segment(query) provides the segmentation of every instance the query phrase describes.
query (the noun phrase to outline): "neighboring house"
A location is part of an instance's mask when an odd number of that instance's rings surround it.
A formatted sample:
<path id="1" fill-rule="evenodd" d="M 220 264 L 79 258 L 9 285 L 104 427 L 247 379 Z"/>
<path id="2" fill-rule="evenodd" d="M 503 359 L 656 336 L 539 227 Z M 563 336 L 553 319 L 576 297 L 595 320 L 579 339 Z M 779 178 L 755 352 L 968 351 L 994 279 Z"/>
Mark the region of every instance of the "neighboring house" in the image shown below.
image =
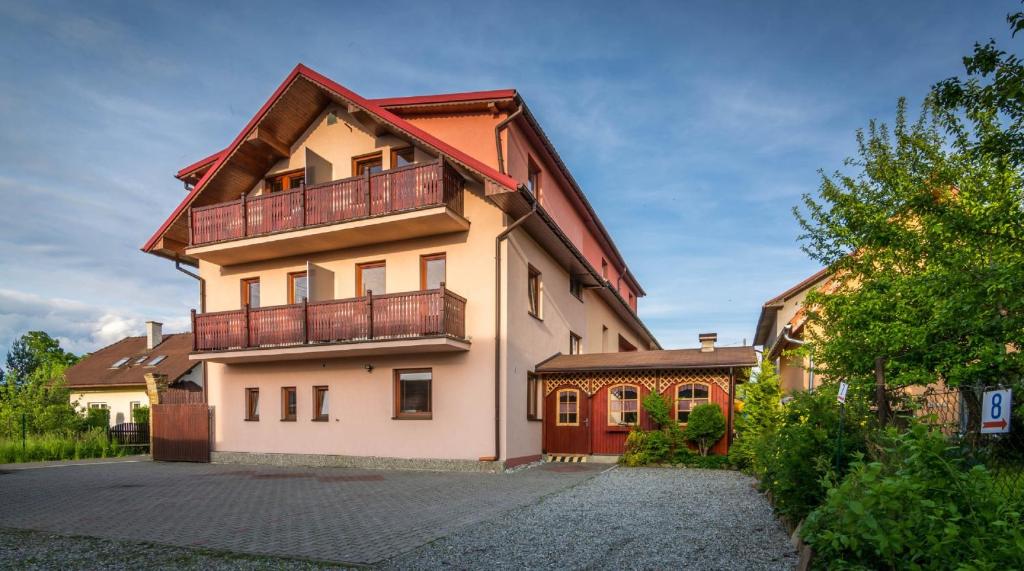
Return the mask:
<path id="1" fill-rule="evenodd" d="M 756 327 L 753 345 L 763 347 L 763 358 L 768 360 L 776 366 L 780 379 L 780 384 L 784 393 L 790 393 L 801 390 L 812 390 L 820 384 L 820 379 L 815 378 L 812 359 L 808 357 L 787 355 L 787 351 L 798 348 L 804 343 L 807 318 L 804 301 L 808 293 L 813 289 L 829 283 L 829 273 L 827 268 L 819 271 L 763 304 Z"/>
<path id="2" fill-rule="evenodd" d="M 556 423 L 545 411 L 556 397 L 540 389 L 535 366 L 554 354 L 657 350 L 661 348 L 636 313 L 643 290 L 572 176 L 516 90 L 507 90 L 369 100 L 301 65 L 290 74 L 227 148 L 178 172 L 189 193 L 142 249 L 147 252 L 199 268 L 200 308 L 193 316 L 195 345 L 191 360 L 208 364 L 207 402 L 213 410 L 212 457 L 215 461 L 376 462 L 367 457 L 388 457 L 393 465 L 471 467 L 500 460 L 506 467 L 541 457 L 544 431 Z"/>
<path id="3" fill-rule="evenodd" d="M 147 322 L 147 336 L 125 338 L 86 356 L 65 372 L 71 402 L 76 403 L 83 414 L 90 408 L 101 408 L 110 410 L 110 425 L 132 422 L 132 409 L 149 405 L 146 387 L 145 374 L 152 373 L 166 375 L 172 387 L 178 390 L 201 393 L 203 389 L 203 364 L 188 359 L 193 345 L 192 334 L 186 333 L 163 335 L 161 323 Z"/>

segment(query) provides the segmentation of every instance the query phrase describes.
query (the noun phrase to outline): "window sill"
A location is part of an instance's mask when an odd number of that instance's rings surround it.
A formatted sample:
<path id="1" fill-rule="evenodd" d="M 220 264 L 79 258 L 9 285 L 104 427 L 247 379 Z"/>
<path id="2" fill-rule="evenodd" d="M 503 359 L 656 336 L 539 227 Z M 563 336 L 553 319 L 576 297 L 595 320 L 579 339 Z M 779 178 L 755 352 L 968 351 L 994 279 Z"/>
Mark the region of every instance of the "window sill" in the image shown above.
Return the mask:
<path id="1" fill-rule="evenodd" d="M 528 415 L 527 420 L 527 421 L 534 422 L 542 422 L 543 420 L 542 418 L 534 417 L 529 417 Z"/>
<path id="2" fill-rule="evenodd" d="M 313 422 L 329 422 L 329 418 L 327 417 L 323 417 L 321 418 L 314 418 L 310 420 Z"/>
<path id="3" fill-rule="evenodd" d="M 258 418 L 245 418 L 244 421 L 247 422 L 259 422 L 260 419 Z"/>
<path id="4" fill-rule="evenodd" d="M 627 425 L 623 426 L 619 425 L 610 425 L 606 427 L 606 432 L 619 433 L 623 433 L 630 432 L 636 426 L 632 425 Z"/>
<path id="5" fill-rule="evenodd" d="M 281 422 L 296 422 L 296 418 L 283 418 L 282 417 Z"/>
<path id="6" fill-rule="evenodd" d="M 392 417 L 392 420 L 432 420 L 432 413 L 424 413 L 422 414 L 403 414 L 397 415 Z"/>

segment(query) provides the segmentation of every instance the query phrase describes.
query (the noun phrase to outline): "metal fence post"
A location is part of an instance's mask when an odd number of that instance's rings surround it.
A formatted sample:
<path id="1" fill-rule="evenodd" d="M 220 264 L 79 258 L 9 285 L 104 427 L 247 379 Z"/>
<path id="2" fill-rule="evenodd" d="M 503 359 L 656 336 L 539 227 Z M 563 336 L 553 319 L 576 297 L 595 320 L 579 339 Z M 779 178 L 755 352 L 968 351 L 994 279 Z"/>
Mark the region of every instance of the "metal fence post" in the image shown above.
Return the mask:
<path id="1" fill-rule="evenodd" d="M 26 449 L 27 437 L 27 416 L 24 411 L 21 416 L 21 427 L 22 445 L 23 453 Z"/>

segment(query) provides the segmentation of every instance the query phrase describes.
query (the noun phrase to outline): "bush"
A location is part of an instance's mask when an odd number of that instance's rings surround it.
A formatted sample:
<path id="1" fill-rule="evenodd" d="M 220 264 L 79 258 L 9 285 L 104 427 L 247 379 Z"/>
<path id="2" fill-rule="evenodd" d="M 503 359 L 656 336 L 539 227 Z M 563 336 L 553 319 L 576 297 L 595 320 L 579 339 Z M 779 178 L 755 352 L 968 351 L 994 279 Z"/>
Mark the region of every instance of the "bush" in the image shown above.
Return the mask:
<path id="1" fill-rule="evenodd" d="M 22 462 L 68 460 L 121 456 L 126 453 L 126 449 L 108 441 L 105 429 L 93 429 L 79 435 L 60 434 L 35 435 L 27 437 L 23 447 L 22 439 L 0 439 L 0 463 L 18 463 Z"/>
<path id="2" fill-rule="evenodd" d="M 84 423 L 87 429 L 107 429 L 110 425 L 110 413 L 109 409 L 95 408 L 89 408 L 87 411 Z"/>
<path id="3" fill-rule="evenodd" d="M 672 463 L 679 454 L 689 453 L 682 432 L 672 414 L 672 406 L 669 400 L 661 394 L 653 392 L 644 397 L 642 404 L 649 417 L 660 429 L 645 431 L 635 427 L 627 437 L 622 462 L 628 466 L 638 466 L 650 464 Z"/>
<path id="4" fill-rule="evenodd" d="M 1024 569 L 1024 529 L 1020 525 L 1021 514 L 1013 511 L 998 496 L 989 473 L 980 465 L 969 468 L 941 434 L 918 423 L 903 435 L 888 431 L 880 461 L 871 462 L 857 461 L 841 484 L 828 490 L 827 501 L 809 515 L 800 533 L 815 550 L 817 559 L 830 563 L 839 562 L 848 567 L 942 569 L 954 567 Z"/>
<path id="5" fill-rule="evenodd" d="M 142 406 L 132 410 L 132 421 L 137 424 L 149 424 L 149 406 Z"/>
<path id="6" fill-rule="evenodd" d="M 777 513 L 798 521 L 823 502 L 826 494 L 826 481 L 839 479 L 846 471 L 851 460 L 864 452 L 866 447 L 865 430 L 868 423 L 868 410 L 863 395 L 859 395 L 851 385 L 847 400 L 846 419 L 841 437 L 842 454 L 837 459 L 837 451 L 840 444 L 839 417 L 835 386 L 825 385 L 813 393 L 798 392 L 790 403 L 785 406 L 780 427 L 762 440 L 763 445 L 757 451 L 756 462 L 762 471 L 761 484 L 763 489 L 771 492 Z"/>
<path id="7" fill-rule="evenodd" d="M 777 373 L 771 361 L 764 360 L 756 377 L 751 382 L 739 385 L 737 391 L 743 407 L 737 406 L 735 421 L 736 436 L 729 451 L 730 462 L 738 468 L 759 476 L 763 474 L 763 466 L 758 465 L 759 450 L 763 450 L 767 440 L 780 424 L 783 413 L 781 401 L 782 393 Z"/>
<path id="8" fill-rule="evenodd" d="M 683 436 L 687 441 L 695 444 L 701 456 L 707 456 L 709 450 L 726 432 L 726 419 L 719 406 L 715 404 L 703 404 L 697 406 L 690 412 L 686 428 L 683 432 Z"/>

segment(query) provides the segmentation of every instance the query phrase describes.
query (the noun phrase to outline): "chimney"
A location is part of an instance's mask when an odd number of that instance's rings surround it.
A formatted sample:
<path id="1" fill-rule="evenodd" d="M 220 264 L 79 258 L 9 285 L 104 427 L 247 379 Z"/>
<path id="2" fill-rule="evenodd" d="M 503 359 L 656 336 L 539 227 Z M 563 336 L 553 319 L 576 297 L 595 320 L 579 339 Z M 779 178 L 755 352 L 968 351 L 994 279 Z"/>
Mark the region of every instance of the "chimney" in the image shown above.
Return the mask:
<path id="1" fill-rule="evenodd" d="M 701 346 L 701 352 L 713 352 L 715 349 L 715 344 L 717 340 L 717 333 L 712 332 L 710 333 L 700 333 L 698 336 Z"/>
<path id="2" fill-rule="evenodd" d="M 154 321 L 146 321 L 147 331 L 147 350 L 152 350 L 162 342 L 162 323 Z"/>

